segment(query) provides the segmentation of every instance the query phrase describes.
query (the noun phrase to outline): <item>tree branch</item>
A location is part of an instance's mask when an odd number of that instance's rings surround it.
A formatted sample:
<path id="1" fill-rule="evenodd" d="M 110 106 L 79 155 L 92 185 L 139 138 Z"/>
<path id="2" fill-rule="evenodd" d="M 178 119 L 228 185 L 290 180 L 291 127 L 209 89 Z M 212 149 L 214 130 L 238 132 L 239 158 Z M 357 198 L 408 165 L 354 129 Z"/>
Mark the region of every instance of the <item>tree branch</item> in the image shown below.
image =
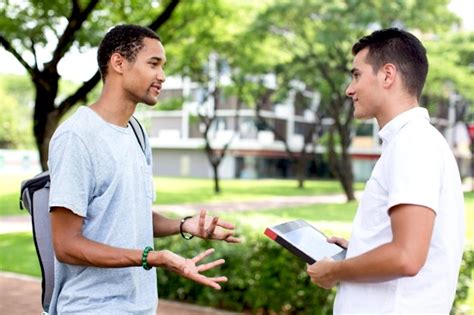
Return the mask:
<path id="1" fill-rule="evenodd" d="M 99 0 L 91 0 L 85 9 L 81 11 L 77 0 L 72 1 L 73 6 L 71 14 L 68 20 L 69 22 L 65 30 L 59 39 L 51 61 L 47 63 L 46 67 L 56 67 L 59 62 L 75 39 L 74 35 L 82 26 L 85 20 L 86 20 L 97 4 Z"/>
<path id="2" fill-rule="evenodd" d="M 180 1 L 181 0 L 172 0 L 161 14 L 151 23 L 148 26 L 150 29 L 155 30 L 159 29 L 162 24 L 168 20 Z"/>
<path id="3" fill-rule="evenodd" d="M 60 118 L 63 115 L 79 101 L 85 99 L 87 95 L 96 85 L 100 80 L 101 76 L 99 71 L 97 71 L 92 78 L 87 81 L 71 95 L 69 96 L 60 103 L 58 107 L 58 114 Z"/>
<path id="4" fill-rule="evenodd" d="M 38 70 L 38 64 L 37 55 L 35 47 L 35 44 L 32 38 L 30 36 L 29 40 L 30 38 L 31 47 L 31 51 L 33 55 L 34 59 L 34 64 L 33 68 L 35 72 L 36 71 Z"/>
<path id="5" fill-rule="evenodd" d="M 63 56 L 66 50 L 73 41 L 75 32 L 80 29 L 82 25 L 97 4 L 99 0 L 91 0 L 85 9 L 81 13 L 78 1 L 76 0 L 72 0 L 73 6 L 69 23 L 61 37 L 54 53 L 52 61 L 48 65 L 50 66 L 58 63 Z M 60 103 L 57 109 L 60 117 L 64 114 L 79 101 L 86 98 L 87 94 L 93 89 L 100 80 L 101 76 L 98 70 L 94 75 L 72 94 Z M 154 29 L 158 29 L 163 23 L 167 21 L 179 2 L 179 0 L 173 0 L 167 7 L 150 26 L 155 27 Z"/>
<path id="6" fill-rule="evenodd" d="M 1 34 L 0 35 L 0 41 L 1 45 L 17 59 L 27 71 L 33 79 L 35 76 L 35 72 L 34 70 L 21 56 L 12 46 L 8 40 Z"/>

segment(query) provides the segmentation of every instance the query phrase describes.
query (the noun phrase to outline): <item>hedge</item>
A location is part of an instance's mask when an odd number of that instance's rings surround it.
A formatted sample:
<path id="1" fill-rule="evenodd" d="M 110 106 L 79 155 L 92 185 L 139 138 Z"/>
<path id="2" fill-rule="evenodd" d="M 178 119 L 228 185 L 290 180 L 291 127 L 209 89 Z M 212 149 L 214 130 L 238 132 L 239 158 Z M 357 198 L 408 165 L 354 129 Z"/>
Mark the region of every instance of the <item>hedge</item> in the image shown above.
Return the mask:
<path id="1" fill-rule="evenodd" d="M 159 297 L 167 299 L 178 300 L 240 312 L 244 311 L 256 314 L 332 314 L 332 308 L 336 290 L 324 290 L 311 283 L 305 271 L 306 267 L 305 263 L 292 255 L 258 232 L 246 231 L 244 242 L 240 244 L 229 244 L 222 242 L 213 242 L 198 240 L 184 241 L 179 236 L 157 239 L 155 244 L 156 248 L 168 249 L 186 257 L 194 256 L 208 248 L 216 248 L 215 253 L 207 260 L 222 258 L 226 258 L 226 264 L 204 273 L 209 276 L 224 275 L 228 277 L 229 281 L 223 284 L 221 290 L 217 291 L 200 285 L 162 269 L 157 270 Z M 474 250 L 471 248 L 465 252 L 461 269 L 456 297 L 455 306 L 459 306 L 467 297 L 474 261 Z"/>

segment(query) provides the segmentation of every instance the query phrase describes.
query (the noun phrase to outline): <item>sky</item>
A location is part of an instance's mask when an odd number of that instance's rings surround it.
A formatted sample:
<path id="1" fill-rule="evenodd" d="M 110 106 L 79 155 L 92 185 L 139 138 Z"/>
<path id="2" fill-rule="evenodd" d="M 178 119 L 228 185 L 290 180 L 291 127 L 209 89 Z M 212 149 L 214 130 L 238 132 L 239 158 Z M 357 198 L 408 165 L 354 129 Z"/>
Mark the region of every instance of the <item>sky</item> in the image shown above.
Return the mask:
<path id="1" fill-rule="evenodd" d="M 92 49 L 82 53 L 75 51 L 69 52 L 60 62 L 58 66 L 58 72 L 64 79 L 76 82 L 83 82 L 89 79 L 97 71 L 96 53 L 97 49 Z M 474 0 L 452 0 L 448 7 L 453 12 L 459 16 L 462 20 L 463 28 L 467 30 L 474 31 Z M 10 54 L 6 52 L 4 48 L 0 45 L 0 73 L 26 74 L 26 72 L 19 62 Z M 38 54 L 38 60 L 47 60 L 49 55 L 45 52 L 40 51 Z"/>

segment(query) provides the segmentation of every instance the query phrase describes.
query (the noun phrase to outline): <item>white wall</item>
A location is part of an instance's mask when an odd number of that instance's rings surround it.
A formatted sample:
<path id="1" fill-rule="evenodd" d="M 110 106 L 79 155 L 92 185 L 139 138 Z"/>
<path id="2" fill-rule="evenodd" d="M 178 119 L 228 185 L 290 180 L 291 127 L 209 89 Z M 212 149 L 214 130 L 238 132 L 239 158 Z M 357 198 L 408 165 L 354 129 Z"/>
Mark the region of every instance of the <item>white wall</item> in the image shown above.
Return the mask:
<path id="1" fill-rule="evenodd" d="M 209 178 L 213 178 L 213 171 L 203 150 L 187 149 L 160 149 L 153 148 L 153 176 L 179 176 L 188 177 Z M 219 175 L 221 179 L 233 178 L 235 173 L 235 159 L 231 156 L 226 156 L 219 167 Z"/>

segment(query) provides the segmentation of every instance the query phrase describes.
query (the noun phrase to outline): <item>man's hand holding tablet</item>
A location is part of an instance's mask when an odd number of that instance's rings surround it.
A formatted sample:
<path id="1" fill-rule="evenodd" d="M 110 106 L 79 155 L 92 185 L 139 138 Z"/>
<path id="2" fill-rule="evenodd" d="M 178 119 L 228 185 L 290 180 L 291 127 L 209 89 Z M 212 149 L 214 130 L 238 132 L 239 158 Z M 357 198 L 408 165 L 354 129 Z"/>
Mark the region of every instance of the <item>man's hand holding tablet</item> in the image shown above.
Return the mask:
<path id="1" fill-rule="evenodd" d="M 340 245 L 348 244 L 343 239 L 333 238 L 329 239 L 320 231 L 302 219 L 283 223 L 266 229 L 264 234 L 309 264 L 319 261 L 327 257 L 329 257 L 335 260 L 340 260 L 345 258 L 346 248 Z"/>

